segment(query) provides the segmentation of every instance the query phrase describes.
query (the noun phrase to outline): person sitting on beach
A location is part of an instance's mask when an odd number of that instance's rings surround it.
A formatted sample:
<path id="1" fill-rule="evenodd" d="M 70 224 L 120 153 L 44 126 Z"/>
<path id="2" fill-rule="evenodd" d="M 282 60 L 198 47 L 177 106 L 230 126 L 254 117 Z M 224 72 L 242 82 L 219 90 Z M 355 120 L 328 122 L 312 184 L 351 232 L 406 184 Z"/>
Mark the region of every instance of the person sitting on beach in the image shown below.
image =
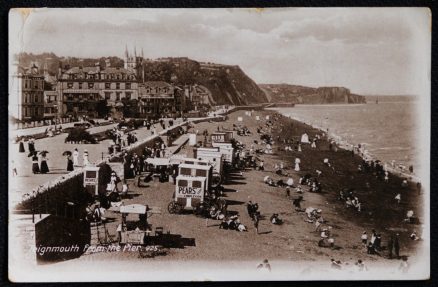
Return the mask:
<path id="1" fill-rule="evenodd" d="M 295 210 L 300 211 L 302 211 L 301 204 L 301 203 L 303 200 L 303 196 L 299 196 L 299 197 L 293 200 L 293 205 L 295 208 Z"/>
<path id="2" fill-rule="evenodd" d="M 412 240 L 416 240 L 415 241 L 420 239 L 417 235 L 416 231 L 414 230 L 410 236 L 411 241 Z"/>
<path id="3" fill-rule="evenodd" d="M 264 179 L 264 182 L 270 186 L 276 187 L 277 186 L 275 182 L 274 183 L 273 179 L 268 176 L 267 175 Z"/>
<path id="4" fill-rule="evenodd" d="M 346 198 L 346 207 L 349 208 L 353 206 L 352 198 L 349 196 Z"/>
<path id="5" fill-rule="evenodd" d="M 331 267 L 332 269 L 341 270 L 342 268 L 341 261 L 337 260 L 339 261 L 335 261 L 334 259 L 331 259 Z"/>
<path id="6" fill-rule="evenodd" d="M 375 248 L 373 244 L 374 243 L 369 242 L 367 248 L 367 254 L 374 255 L 380 255 Z"/>
<path id="7" fill-rule="evenodd" d="M 364 230 L 361 236 L 361 240 L 363 245 L 365 246 L 367 245 L 368 237 L 366 230 L 365 232 Z"/>
<path id="8" fill-rule="evenodd" d="M 353 207 L 355 207 L 358 212 L 362 211 L 361 210 L 361 203 L 360 203 L 358 198 L 356 197 L 355 196 L 351 202 Z"/>
<path id="9" fill-rule="evenodd" d="M 317 172 L 317 177 L 320 177 L 322 175 L 322 171 L 318 170 L 315 170 L 316 174 Z"/>
<path id="10" fill-rule="evenodd" d="M 264 171 L 264 161 L 262 161 L 264 160 L 260 161 L 258 168 L 260 171 Z"/>
<path id="11" fill-rule="evenodd" d="M 338 200 L 340 200 L 344 201 L 345 199 L 344 190 L 340 190 Z"/>
<path id="12" fill-rule="evenodd" d="M 400 204 L 401 200 L 401 195 L 399 192 L 395 197 L 394 199 L 396 200 L 397 204 Z"/>
<path id="13" fill-rule="evenodd" d="M 318 218 L 315 222 L 315 230 L 316 232 L 319 231 L 323 223 L 325 222 L 322 216 Z"/>
<path id="14" fill-rule="evenodd" d="M 270 217 L 270 219 L 271 223 L 277 225 L 281 225 L 283 222 L 283 220 L 279 218 L 279 215 L 275 213 Z"/>
<path id="15" fill-rule="evenodd" d="M 285 184 L 284 181 L 281 179 L 277 181 L 275 186 L 279 187 L 283 187 L 287 186 L 286 182 Z"/>
<path id="16" fill-rule="evenodd" d="M 413 210 L 409 210 L 408 212 L 407 210 L 407 218 L 403 220 L 406 222 L 410 223 L 414 223 L 415 221 L 414 212 Z"/>
<path id="17" fill-rule="evenodd" d="M 363 271 L 368 271 L 368 269 L 361 259 L 360 259 L 355 263 L 355 267 L 356 266 L 358 271 L 362 272 Z"/>
<path id="18" fill-rule="evenodd" d="M 248 231 L 246 226 L 241 223 L 240 222 L 237 226 L 237 231 L 242 232 L 246 232 Z"/>

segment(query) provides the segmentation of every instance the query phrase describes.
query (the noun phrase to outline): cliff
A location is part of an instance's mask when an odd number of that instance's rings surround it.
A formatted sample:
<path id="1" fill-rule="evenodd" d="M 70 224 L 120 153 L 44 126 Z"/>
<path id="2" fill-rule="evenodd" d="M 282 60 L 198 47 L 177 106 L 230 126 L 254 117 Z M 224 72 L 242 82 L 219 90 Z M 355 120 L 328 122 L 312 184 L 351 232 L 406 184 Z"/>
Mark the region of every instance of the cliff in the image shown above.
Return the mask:
<path id="1" fill-rule="evenodd" d="M 288 102 L 298 104 L 338 104 L 342 103 L 349 104 L 366 103 L 365 97 L 351 93 L 349 89 L 342 87 L 323 87 L 315 88 L 296 85 L 282 84 L 260 84 L 259 86 L 266 94 L 270 102 L 277 103 Z"/>
<path id="2" fill-rule="evenodd" d="M 149 80 L 161 80 L 173 83 L 177 85 L 194 84 L 202 85 L 210 91 L 211 95 L 209 101 L 211 105 L 219 105 L 223 104 L 242 105 L 261 103 L 267 102 L 266 96 L 256 83 L 243 72 L 239 66 L 223 65 L 219 64 L 198 62 L 187 58 L 165 58 L 152 61 L 147 61 L 144 66 L 145 72 L 145 78 Z"/>

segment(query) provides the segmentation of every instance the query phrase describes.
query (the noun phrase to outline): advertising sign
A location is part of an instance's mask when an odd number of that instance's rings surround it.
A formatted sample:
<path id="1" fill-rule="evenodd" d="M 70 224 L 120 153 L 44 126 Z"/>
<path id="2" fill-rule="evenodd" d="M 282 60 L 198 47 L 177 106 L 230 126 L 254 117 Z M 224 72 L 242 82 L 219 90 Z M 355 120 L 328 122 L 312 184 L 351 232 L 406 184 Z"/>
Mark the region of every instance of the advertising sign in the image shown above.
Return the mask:
<path id="1" fill-rule="evenodd" d="M 178 186 L 176 192 L 177 192 L 176 196 L 178 197 L 176 198 L 195 198 L 202 199 L 203 195 L 202 188 L 200 187 L 194 188 L 196 187 L 182 186 Z"/>
<path id="2" fill-rule="evenodd" d="M 226 134 L 224 133 L 212 133 L 211 136 L 211 141 L 214 142 L 225 142 Z"/>

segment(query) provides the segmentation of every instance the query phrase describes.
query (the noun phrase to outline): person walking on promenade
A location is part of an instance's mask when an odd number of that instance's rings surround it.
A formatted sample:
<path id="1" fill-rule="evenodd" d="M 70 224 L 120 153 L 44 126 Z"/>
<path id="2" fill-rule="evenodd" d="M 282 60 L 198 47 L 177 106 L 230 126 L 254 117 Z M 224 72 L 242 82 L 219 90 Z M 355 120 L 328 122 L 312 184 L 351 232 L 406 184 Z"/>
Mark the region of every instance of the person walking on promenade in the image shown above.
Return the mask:
<path id="1" fill-rule="evenodd" d="M 79 159 L 79 153 L 77 148 L 75 148 L 73 154 L 73 165 L 75 166 L 79 166 L 79 162 L 78 157 Z"/>
<path id="2" fill-rule="evenodd" d="M 83 165 L 86 166 L 90 164 L 89 159 L 89 155 L 87 150 L 84 150 L 83 159 Z"/>
<path id="3" fill-rule="evenodd" d="M 25 151 L 23 140 L 21 139 L 19 142 L 19 151 L 20 153 L 24 153 Z"/>
<path id="4" fill-rule="evenodd" d="M 49 172 L 49 170 L 47 162 L 48 159 L 46 157 L 46 153 L 44 152 L 39 153 L 41 154 L 40 165 L 40 171 L 43 175 L 44 174 Z"/>
<path id="5" fill-rule="evenodd" d="M 14 177 L 18 176 L 17 169 L 16 165 L 14 160 L 13 159 L 11 163 L 12 169 L 12 176 Z"/>
<path id="6" fill-rule="evenodd" d="M 36 153 L 37 152 L 34 152 L 32 158 L 32 170 L 33 174 L 37 174 L 40 173 L 40 169 L 39 164 L 38 157 Z"/>
<path id="7" fill-rule="evenodd" d="M 70 154 L 68 155 L 67 156 L 67 171 L 69 172 L 74 170 L 74 166 L 72 158 L 72 155 Z"/>
<path id="8" fill-rule="evenodd" d="M 28 141 L 28 148 L 29 152 L 35 152 L 35 144 L 33 138 L 30 138 Z"/>

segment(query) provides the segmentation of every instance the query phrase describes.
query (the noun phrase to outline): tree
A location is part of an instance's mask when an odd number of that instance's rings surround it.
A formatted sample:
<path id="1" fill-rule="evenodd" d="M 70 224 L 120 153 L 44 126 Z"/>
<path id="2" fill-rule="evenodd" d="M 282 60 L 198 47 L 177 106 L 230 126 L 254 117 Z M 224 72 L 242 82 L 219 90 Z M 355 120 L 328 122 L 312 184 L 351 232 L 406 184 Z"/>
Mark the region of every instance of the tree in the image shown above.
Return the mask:
<path id="1" fill-rule="evenodd" d="M 108 104 L 106 98 L 105 100 L 101 100 L 97 102 L 96 107 L 96 112 L 98 113 L 98 117 L 101 118 L 102 118 L 108 115 L 109 111 L 109 107 L 106 105 Z"/>

